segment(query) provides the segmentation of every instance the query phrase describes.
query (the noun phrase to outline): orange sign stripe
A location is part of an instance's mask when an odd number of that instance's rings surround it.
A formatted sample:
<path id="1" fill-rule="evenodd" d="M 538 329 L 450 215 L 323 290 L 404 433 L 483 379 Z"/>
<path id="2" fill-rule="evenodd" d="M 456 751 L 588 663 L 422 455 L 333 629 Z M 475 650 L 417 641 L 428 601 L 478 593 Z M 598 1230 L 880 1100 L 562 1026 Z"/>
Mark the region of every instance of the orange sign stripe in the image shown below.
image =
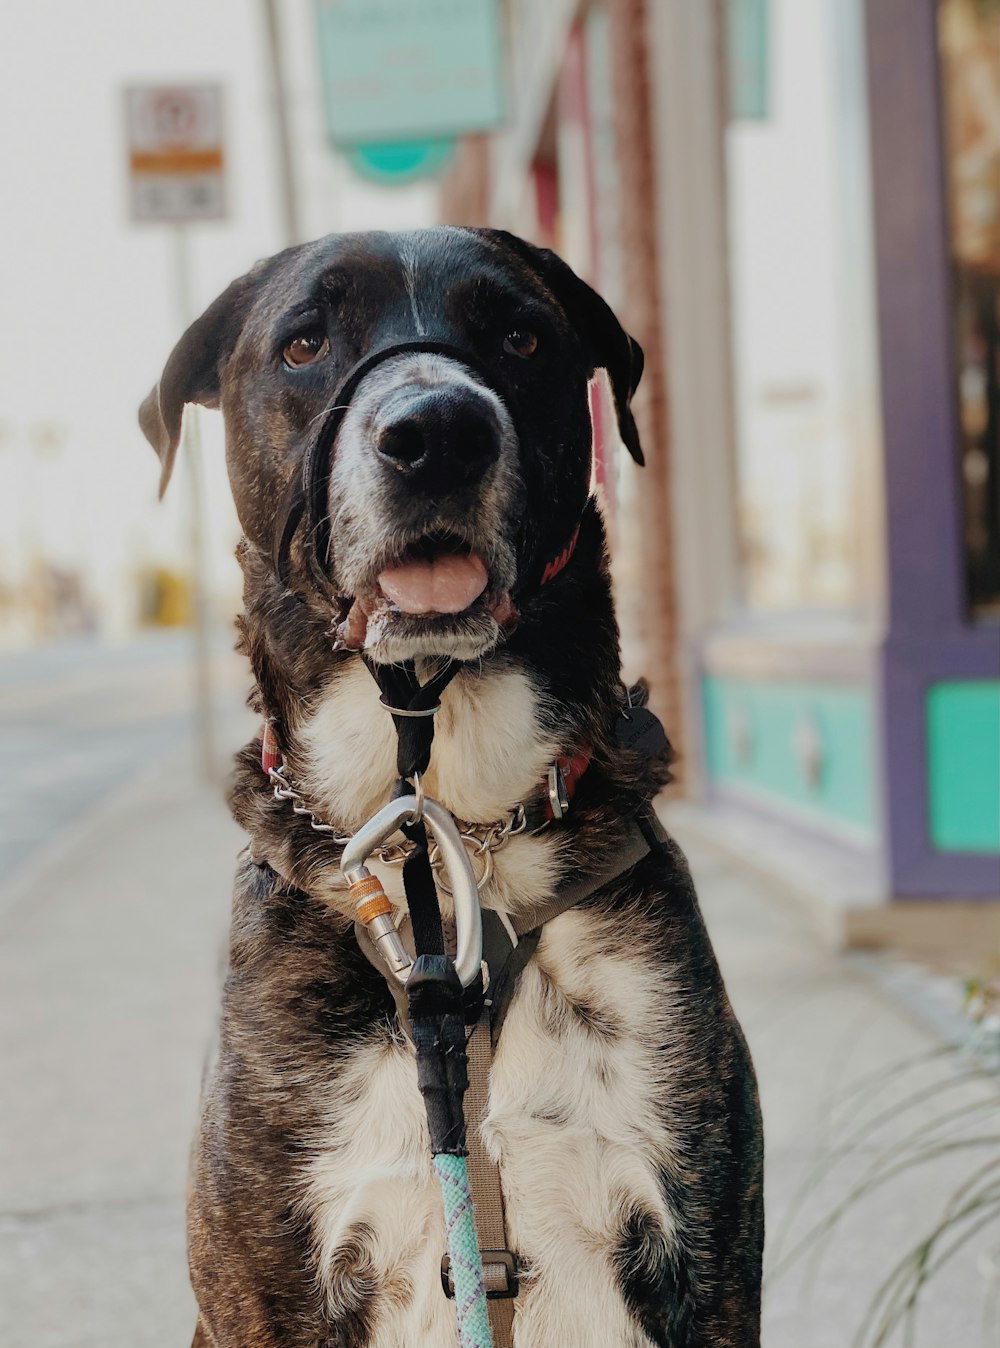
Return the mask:
<path id="1" fill-rule="evenodd" d="M 199 150 L 134 151 L 131 155 L 131 171 L 135 174 L 170 174 L 183 175 L 199 173 L 220 172 L 223 166 L 223 156 L 220 148 Z"/>

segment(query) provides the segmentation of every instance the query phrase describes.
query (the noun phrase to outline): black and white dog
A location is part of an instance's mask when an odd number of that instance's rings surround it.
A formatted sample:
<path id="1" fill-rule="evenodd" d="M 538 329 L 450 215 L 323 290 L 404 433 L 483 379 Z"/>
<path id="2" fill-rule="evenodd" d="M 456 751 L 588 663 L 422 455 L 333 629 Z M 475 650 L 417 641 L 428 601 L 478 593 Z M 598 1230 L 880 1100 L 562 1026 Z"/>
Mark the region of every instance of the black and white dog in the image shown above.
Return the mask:
<path id="1" fill-rule="evenodd" d="M 498 231 L 444 228 L 407 234 L 335 236 L 282 252 L 236 281 L 180 339 L 140 417 L 169 478 L 186 402 L 223 408 L 230 478 L 242 526 L 245 612 L 238 623 L 256 681 L 251 700 L 280 748 L 285 774 L 312 813 L 348 835 L 385 803 L 395 782 L 396 733 L 366 663 L 465 661 L 443 696 L 426 790 L 462 821 L 485 826 L 539 800 L 550 764 L 575 763 L 579 784 L 563 819 L 513 836 L 497 852 L 482 903 L 515 919 L 546 902 L 565 880 L 599 868 L 668 773 L 621 743 L 619 653 L 601 516 L 589 495 L 591 437 L 586 385 L 597 367 L 608 371 L 624 443 L 642 460 L 630 407 L 643 357 L 603 301 L 554 255 Z M 483 1139 L 500 1166 L 510 1234 L 524 1268 L 513 1324 L 517 1348 L 750 1348 L 758 1343 L 762 1216 L 760 1124 L 752 1065 L 721 980 L 683 859 L 669 842 L 547 924 L 517 986 L 495 1053 Z M 237 874 L 219 1053 L 206 1083 L 189 1206 L 190 1266 L 200 1310 L 195 1344 L 236 1348 L 446 1348 L 455 1343 L 455 1306 L 442 1292 L 443 1222 L 412 1055 L 385 980 L 359 951 L 338 865 L 341 847 L 272 793 L 256 741 L 239 756 L 232 805 L 252 842 Z M 398 869 L 380 867 L 389 896 L 402 902 Z M 334 414 L 337 428 L 319 461 L 315 437 Z"/>

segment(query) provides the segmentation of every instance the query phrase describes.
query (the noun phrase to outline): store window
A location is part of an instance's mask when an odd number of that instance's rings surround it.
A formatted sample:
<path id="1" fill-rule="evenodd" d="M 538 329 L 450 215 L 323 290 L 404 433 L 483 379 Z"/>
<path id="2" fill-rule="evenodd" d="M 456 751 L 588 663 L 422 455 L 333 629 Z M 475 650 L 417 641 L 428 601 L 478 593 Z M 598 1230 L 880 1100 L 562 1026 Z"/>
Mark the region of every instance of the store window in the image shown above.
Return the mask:
<path id="1" fill-rule="evenodd" d="M 730 124 L 726 135 L 739 518 L 745 602 L 753 611 L 775 614 L 802 610 L 877 613 L 881 595 L 879 466 L 881 459 L 862 0 L 729 0 Z"/>
<path id="2" fill-rule="evenodd" d="M 960 464 L 968 601 L 975 617 L 1000 619 L 1000 0 L 940 0 L 939 16 L 953 293 Z"/>

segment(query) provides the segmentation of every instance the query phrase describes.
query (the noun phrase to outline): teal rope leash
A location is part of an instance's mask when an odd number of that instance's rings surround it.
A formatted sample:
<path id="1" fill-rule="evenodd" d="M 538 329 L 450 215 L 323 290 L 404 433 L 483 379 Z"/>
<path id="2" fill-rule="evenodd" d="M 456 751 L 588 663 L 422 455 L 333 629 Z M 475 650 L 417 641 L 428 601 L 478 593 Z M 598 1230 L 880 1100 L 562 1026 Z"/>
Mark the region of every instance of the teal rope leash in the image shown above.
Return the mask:
<path id="1" fill-rule="evenodd" d="M 433 1161 L 443 1198 L 451 1276 L 454 1287 L 460 1348 L 493 1348 L 487 1309 L 485 1283 L 466 1159 L 466 1127 L 462 1101 L 468 1085 L 466 1039 L 461 985 L 448 956 L 419 955 L 406 982 L 420 1091 L 425 1102 Z"/>
<path id="2" fill-rule="evenodd" d="M 460 1348 L 492 1348 L 492 1338 L 489 1324 L 485 1283 L 476 1229 L 473 1202 L 465 1156 L 438 1154 L 433 1159 L 443 1197 L 451 1275 L 454 1284 Z"/>

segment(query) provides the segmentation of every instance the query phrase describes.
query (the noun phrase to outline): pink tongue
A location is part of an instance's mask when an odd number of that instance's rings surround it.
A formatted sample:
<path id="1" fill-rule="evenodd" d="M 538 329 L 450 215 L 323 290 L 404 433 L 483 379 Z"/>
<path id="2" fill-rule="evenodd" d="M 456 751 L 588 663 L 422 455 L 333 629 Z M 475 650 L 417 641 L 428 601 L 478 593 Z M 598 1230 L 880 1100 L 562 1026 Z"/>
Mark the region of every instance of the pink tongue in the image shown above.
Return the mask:
<path id="1" fill-rule="evenodd" d="M 378 582 L 387 598 L 403 612 L 415 615 L 460 613 L 471 605 L 484 591 L 489 580 L 482 561 L 474 555 L 446 555 L 430 561 L 418 561 L 387 568 L 378 576 Z"/>

